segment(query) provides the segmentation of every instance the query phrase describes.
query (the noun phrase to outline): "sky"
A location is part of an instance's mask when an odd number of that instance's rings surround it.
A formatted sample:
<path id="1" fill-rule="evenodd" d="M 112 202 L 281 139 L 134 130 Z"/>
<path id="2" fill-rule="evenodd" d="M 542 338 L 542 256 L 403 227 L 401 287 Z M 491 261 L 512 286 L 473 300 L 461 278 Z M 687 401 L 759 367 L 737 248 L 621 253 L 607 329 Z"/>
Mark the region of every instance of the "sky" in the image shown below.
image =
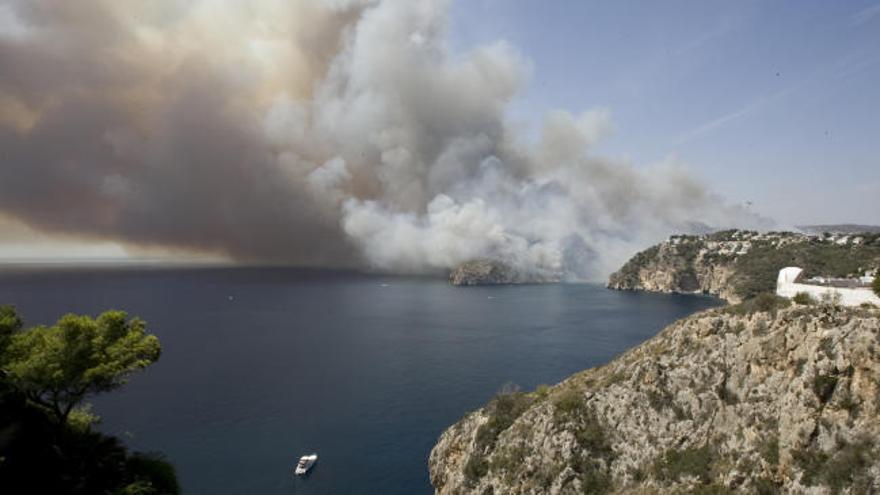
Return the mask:
<path id="1" fill-rule="evenodd" d="M 604 273 L 637 250 L 698 222 L 715 227 L 778 228 L 820 223 L 880 223 L 880 118 L 880 1 L 626 2 L 494 0 L 270 0 L 256 4 L 240 1 L 0 0 L 0 260 L 150 258 L 264 261 L 320 266 L 357 266 L 397 272 L 437 271 L 473 257 L 497 257 L 549 277 L 591 278 Z M 571 261 L 576 258 L 596 259 L 587 267 Z"/>
<path id="2" fill-rule="evenodd" d="M 754 209 L 784 225 L 828 223 L 880 223 L 880 76 L 880 1 L 684 1 L 642 2 L 480 0 L 455 3 L 454 42 L 458 48 L 502 37 L 532 62 L 531 81 L 514 110 L 517 118 L 533 123 L 549 108 L 606 108 L 611 112 L 616 132 L 603 146 L 607 152 L 642 164 L 662 161 L 670 156 L 680 159 L 731 201 L 752 202 Z"/>

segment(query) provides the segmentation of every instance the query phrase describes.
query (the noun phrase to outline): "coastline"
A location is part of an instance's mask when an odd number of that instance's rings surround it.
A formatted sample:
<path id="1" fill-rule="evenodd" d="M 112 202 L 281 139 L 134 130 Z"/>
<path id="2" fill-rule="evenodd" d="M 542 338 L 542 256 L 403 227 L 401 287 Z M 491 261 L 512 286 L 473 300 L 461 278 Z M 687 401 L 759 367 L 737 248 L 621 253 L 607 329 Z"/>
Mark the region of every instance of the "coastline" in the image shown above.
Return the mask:
<path id="1" fill-rule="evenodd" d="M 713 256 L 690 239 L 649 248 L 609 278 L 608 289 L 671 294 L 707 294 L 725 303 L 719 307 L 695 312 L 660 330 L 658 334 L 600 366 L 575 373 L 558 384 L 528 392 L 501 392 L 480 409 L 470 412 L 441 435 L 430 456 L 429 469 L 436 494 L 471 493 L 766 493 L 789 492 L 835 493 L 848 488 L 860 490 L 880 487 L 880 367 L 880 355 L 873 344 L 880 332 L 880 309 L 873 307 L 843 307 L 828 303 L 796 304 L 771 294 L 747 298 L 724 289 L 724 284 L 738 279 L 738 288 L 767 285 L 742 278 L 745 269 L 734 258 Z M 790 238 L 784 234 L 771 241 L 774 249 L 785 248 Z"/>

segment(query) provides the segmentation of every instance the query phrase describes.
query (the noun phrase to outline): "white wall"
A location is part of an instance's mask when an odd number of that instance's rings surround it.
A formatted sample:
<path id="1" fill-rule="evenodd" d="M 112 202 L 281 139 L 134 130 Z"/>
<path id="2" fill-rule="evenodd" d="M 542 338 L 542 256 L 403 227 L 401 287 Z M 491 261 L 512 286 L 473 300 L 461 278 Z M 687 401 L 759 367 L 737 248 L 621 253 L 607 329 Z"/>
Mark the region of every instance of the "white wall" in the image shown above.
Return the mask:
<path id="1" fill-rule="evenodd" d="M 794 281 L 803 270 L 796 267 L 789 267 L 780 270 L 777 282 L 777 287 L 776 294 L 782 297 L 791 298 L 800 292 L 807 293 L 817 300 L 821 300 L 827 294 L 839 294 L 840 298 L 840 304 L 847 306 L 858 306 L 864 303 L 869 303 L 880 306 L 880 299 L 870 288 L 837 288 L 795 283 Z"/>

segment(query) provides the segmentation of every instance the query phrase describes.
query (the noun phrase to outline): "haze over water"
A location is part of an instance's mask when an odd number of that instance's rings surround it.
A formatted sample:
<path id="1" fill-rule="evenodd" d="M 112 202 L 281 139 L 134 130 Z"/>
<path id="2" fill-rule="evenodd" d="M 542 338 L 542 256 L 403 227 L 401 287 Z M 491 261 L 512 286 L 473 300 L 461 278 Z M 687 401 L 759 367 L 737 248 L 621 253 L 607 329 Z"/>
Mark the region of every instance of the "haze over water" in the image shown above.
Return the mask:
<path id="1" fill-rule="evenodd" d="M 107 268 L 21 267 L 0 269 L 0 301 L 15 304 L 30 325 L 51 323 L 66 312 L 95 314 L 110 307 L 124 309 L 147 320 L 149 331 L 159 336 L 164 350 L 160 360 L 120 390 L 93 400 L 96 412 L 103 417 L 102 430 L 122 436 L 135 449 L 162 451 L 174 463 L 186 494 L 395 493 L 431 493 L 427 470 L 428 453 L 442 431 L 468 412 L 481 406 L 508 381 L 530 390 L 540 383 L 554 384 L 575 372 L 601 364 L 650 337 L 673 320 L 717 304 L 715 299 L 696 296 L 651 295 L 610 291 L 598 285 L 576 284 L 454 288 L 441 279 L 391 277 L 351 273 L 269 268 Z M 298 455 L 317 452 L 321 459 L 308 478 L 296 480 L 289 474 Z"/>

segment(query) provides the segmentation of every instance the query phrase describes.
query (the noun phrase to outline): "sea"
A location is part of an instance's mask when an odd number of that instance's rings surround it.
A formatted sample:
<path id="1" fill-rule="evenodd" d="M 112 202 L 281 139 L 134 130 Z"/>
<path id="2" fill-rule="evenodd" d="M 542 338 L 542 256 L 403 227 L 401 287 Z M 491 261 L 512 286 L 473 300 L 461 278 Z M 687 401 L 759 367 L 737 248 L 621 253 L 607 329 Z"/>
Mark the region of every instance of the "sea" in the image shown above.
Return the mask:
<path id="1" fill-rule="evenodd" d="M 648 294 L 607 290 L 600 284 L 559 284 L 456 288 L 441 279 L 287 268 L 81 265 L 11 265 L 0 268 L 0 304 L 15 304 L 28 325 L 50 324 L 67 312 L 95 315 L 107 309 L 122 309 L 147 321 L 148 331 L 159 337 L 163 351 L 158 362 L 134 376 L 123 388 L 90 399 L 102 431 L 121 437 L 132 449 L 162 453 L 174 464 L 185 494 L 432 494 L 427 463 L 430 450 L 444 429 L 491 399 L 501 388 L 515 386 L 525 390 L 561 381 L 572 373 L 602 364 L 651 337 L 675 320 L 720 303 L 707 296 Z M 294 477 L 291 472 L 300 455 L 318 453 L 319 461 L 307 477 Z"/>

